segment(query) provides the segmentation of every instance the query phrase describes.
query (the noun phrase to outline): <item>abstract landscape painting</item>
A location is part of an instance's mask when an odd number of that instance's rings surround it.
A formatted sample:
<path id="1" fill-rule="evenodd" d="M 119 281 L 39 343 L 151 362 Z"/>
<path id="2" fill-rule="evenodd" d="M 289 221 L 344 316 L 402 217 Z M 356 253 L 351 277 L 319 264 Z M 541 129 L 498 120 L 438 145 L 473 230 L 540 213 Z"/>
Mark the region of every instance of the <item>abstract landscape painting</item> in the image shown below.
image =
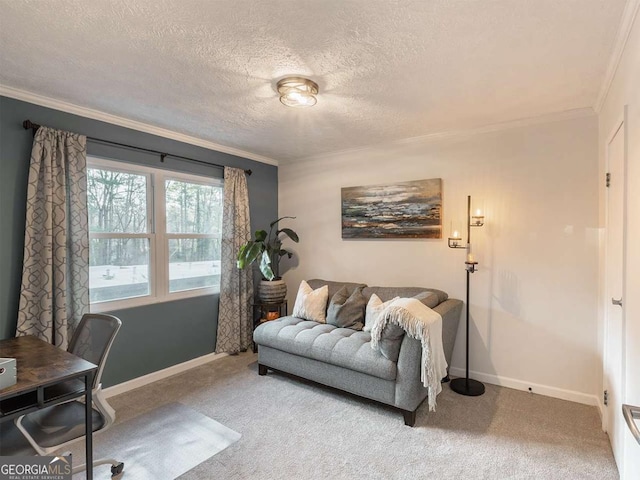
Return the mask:
<path id="1" fill-rule="evenodd" d="M 423 180 L 411 181 L 385 185 L 350 187 L 342 188 L 342 238 L 442 238 L 441 212 L 442 208 L 442 182 L 440 178 Z"/>

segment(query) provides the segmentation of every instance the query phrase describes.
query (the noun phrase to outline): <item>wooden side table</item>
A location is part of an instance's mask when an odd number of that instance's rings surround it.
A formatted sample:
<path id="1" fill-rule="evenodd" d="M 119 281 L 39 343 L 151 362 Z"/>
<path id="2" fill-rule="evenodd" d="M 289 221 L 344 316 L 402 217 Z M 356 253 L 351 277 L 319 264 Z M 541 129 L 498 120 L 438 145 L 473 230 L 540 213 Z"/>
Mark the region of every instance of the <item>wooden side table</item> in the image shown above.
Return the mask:
<path id="1" fill-rule="evenodd" d="M 288 315 L 288 306 L 287 299 L 285 299 L 280 302 L 261 302 L 259 300 L 252 304 L 254 308 L 254 318 L 253 327 L 254 331 L 259 324 L 279 318 Z M 257 347 L 254 342 L 253 350 L 255 354 L 257 351 Z"/>

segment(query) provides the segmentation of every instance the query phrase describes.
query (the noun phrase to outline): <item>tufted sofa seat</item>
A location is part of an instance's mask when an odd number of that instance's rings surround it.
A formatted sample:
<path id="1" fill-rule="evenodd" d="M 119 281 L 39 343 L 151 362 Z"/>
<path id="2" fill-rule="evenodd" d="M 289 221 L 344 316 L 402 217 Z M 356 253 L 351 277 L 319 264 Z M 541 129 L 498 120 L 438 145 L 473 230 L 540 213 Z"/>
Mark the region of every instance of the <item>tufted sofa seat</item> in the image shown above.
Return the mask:
<path id="1" fill-rule="evenodd" d="M 260 375 L 266 375 L 269 368 L 294 375 L 398 408 L 404 415 L 405 424 L 413 426 L 416 419 L 416 411 L 428 394 L 421 381 L 421 368 L 422 348 L 419 341 L 406 335 L 402 338 L 397 358 L 389 359 L 378 351 L 371 348 L 369 333 L 287 316 L 274 321 L 264 322 L 254 330 L 254 342 L 258 347 L 258 366 Z M 449 299 L 447 294 L 440 290 L 415 287 L 368 287 L 362 284 L 321 280 L 316 279 L 307 281 L 314 290 L 327 284 L 330 298 L 344 285 L 350 293 L 359 286 L 363 287 L 363 295 L 368 299 L 375 292 L 384 302 L 397 296 L 417 298 L 442 316 L 442 341 L 446 360 L 450 364 L 462 306 L 461 300 Z"/>
<path id="2" fill-rule="evenodd" d="M 260 345 L 277 349 L 281 351 L 312 359 L 329 364 L 363 373 L 387 380 L 395 380 L 397 368 L 395 363 L 371 348 L 370 344 L 371 338 L 370 333 L 346 328 L 338 328 L 332 325 L 318 323 L 290 316 L 282 318 L 278 321 L 266 322 L 260 330 L 256 330 L 255 341 Z"/>

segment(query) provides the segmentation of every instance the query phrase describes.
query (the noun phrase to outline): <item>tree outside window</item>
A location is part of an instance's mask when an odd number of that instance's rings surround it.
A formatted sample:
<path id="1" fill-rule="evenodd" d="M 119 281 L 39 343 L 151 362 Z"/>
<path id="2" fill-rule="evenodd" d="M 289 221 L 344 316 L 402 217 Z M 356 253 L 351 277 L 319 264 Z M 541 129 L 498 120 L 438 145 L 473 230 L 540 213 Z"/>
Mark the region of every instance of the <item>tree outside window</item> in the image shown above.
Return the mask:
<path id="1" fill-rule="evenodd" d="M 221 180 L 182 174 L 94 159 L 90 159 L 87 178 L 90 239 L 90 296 L 92 304 L 127 301 L 134 302 L 145 299 L 144 303 L 167 300 L 180 295 L 209 293 L 219 285 L 220 267 L 220 245 L 223 193 Z"/>

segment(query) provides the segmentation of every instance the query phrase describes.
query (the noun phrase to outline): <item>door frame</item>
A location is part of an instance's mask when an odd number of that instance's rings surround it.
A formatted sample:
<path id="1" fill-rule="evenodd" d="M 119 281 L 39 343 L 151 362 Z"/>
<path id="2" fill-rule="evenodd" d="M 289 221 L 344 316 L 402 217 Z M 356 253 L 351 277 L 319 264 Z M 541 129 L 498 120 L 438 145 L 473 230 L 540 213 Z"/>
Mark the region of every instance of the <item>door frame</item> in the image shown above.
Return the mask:
<path id="1" fill-rule="evenodd" d="M 624 400 L 626 376 L 626 345 L 624 340 L 626 329 L 626 311 L 624 303 L 627 296 L 626 273 L 627 241 L 627 204 L 628 178 L 628 127 L 627 114 L 628 108 L 625 104 L 621 117 L 616 121 L 607 138 L 605 145 L 605 175 L 609 170 L 609 146 L 618 133 L 623 129 L 624 136 L 623 151 L 623 167 L 624 177 L 622 187 L 623 208 L 622 217 L 622 255 L 623 259 L 622 266 L 622 296 L 623 302 L 621 316 L 621 324 L 622 341 L 620 346 L 622 362 L 621 369 L 621 399 Z M 602 276 L 603 280 L 603 355 L 602 359 L 603 373 L 602 385 L 603 391 L 609 388 L 605 372 L 607 372 L 609 323 L 610 319 L 608 311 L 608 306 L 610 301 L 607 283 L 607 261 L 609 214 L 609 193 L 605 187 L 605 228 L 603 238 L 604 247 Z M 607 407 L 603 405 L 602 426 L 603 430 L 609 431 Z M 624 441 L 621 454 L 622 461 L 619 467 L 619 473 L 622 478 L 623 473 L 622 469 L 624 465 Z M 618 427 L 625 428 L 625 424 Z"/>

